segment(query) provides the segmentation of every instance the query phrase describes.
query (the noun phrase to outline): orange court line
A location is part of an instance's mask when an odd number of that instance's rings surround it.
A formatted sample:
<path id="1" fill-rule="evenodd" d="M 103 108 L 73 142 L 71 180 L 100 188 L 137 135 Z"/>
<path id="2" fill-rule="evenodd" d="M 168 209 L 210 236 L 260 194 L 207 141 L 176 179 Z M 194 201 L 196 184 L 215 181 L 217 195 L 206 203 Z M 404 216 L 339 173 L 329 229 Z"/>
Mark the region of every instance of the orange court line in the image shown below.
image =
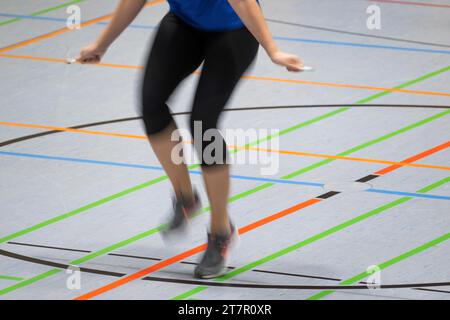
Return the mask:
<path id="1" fill-rule="evenodd" d="M 423 157 L 423 154 L 417 155 L 401 162 L 392 161 L 367 158 L 352 157 L 302 152 L 285 150 L 267 149 L 258 147 L 238 146 L 231 145 L 229 149 L 234 149 L 254 151 L 260 151 L 270 153 L 274 153 L 299 156 L 313 157 L 329 159 L 333 159 L 351 161 L 384 164 L 388 164 L 393 166 L 382 170 L 379 174 L 383 174 L 392 171 L 392 167 L 396 166 L 399 167 L 406 166 L 431 169 L 446 170 L 450 170 L 450 166 L 445 166 L 411 163 Z M 63 127 L 43 125 L 30 124 L 7 122 L 0 122 L 0 125 L 16 127 L 21 127 L 37 129 L 42 129 L 56 131 L 77 133 L 124 138 L 147 140 L 147 136 L 126 134 L 89 130 L 67 128 Z M 450 140 L 442 145 L 430 150 L 426 151 L 427 155 L 434 151 L 437 148 L 444 149 L 450 147 Z M 192 144 L 192 141 L 185 141 L 186 144 Z"/>
<path id="2" fill-rule="evenodd" d="M 450 93 L 429 91 L 413 90 L 404 89 L 390 88 L 378 87 L 363 85 L 343 84 L 329 83 L 313 81 L 298 80 L 290 79 L 285 79 L 269 77 L 264 77 L 247 75 L 242 78 L 263 81 L 281 82 L 288 83 L 299 84 L 319 86 L 336 87 L 340 88 L 359 89 L 369 90 L 376 91 L 381 91 L 405 93 L 413 94 L 426 95 L 430 95 L 450 97 Z"/>
<path id="3" fill-rule="evenodd" d="M 52 38 L 59 35 L 74 31 L 74 29 L 70 29 L 66 27 L 61 29 L 42 35 L 26 40 L 20 42 L 0 49 L 0 53 L 7 52 L 19 48 L 48 39 Z M 112 18 L 114 13 L 106 15 L 81 23 L 81 27 L 86 27 Z M 144 5 L 145 8 L 151 6 L 164 2 L 164 0 L 153 0 Z"/>
<path id="4" fill-rule="evenodd" d="M 450 140 L 445 143 L 428 150 L 404 160 L 403 162 L 409 163 L 414 162 L 430 155 L 447 148 L 450 147 Z M 395 170 L 399 168 L 399 166 L 397 165 L 392 165 L 392 166 L 385 168 L 374 173 L 380 175 L 386 174 Z"/>
<path id="5" fill-rule="evenodd" d="M 75 300 L 87 300 L 98 296 L 130 282 L 144 277 L 149 274 L 162 269 L 165 267 L 178 262 L 186 258 L 196 254 L 206 249 L 206 244 L 203 244 L 194 248 L 162 261 L 112 282 L 90 291 L 74 299 Z M 293 206 L 261 219 L 247 225 L 239 229 L 239 234 L 243 234 L 275 221 L 279 219 L 323 201 L 321 198 L 311 198 L 311 199 L 304 201 Z M 421 158 L 426 157 L 425 152 L 429 155 L 442 150 L 437 148 L 433 148 L 407 159 L 412 159 L 413 157 L 417 157 Z"/>
<path id="6" fill-rule="evenodd" d="M 177 255 L 157 263 L 147 268 L 145 268 L 127 276 L 121 278 L 113 282 L 73 299 L 75 300 L 88 300 L 135 280 L 139 279 L 151 273 L 155 272 L 185 259 L 203 251 L 206 250 L 207 245 L 205 243 L 194 248 L 181 253 Z M 313 198 L 297 204 L 289 208 L 283 210 L 245 226 L 239 229 L 239 234 L 241 235 L 263 226 L 264 225 L 270 223 L 295 212 L 304 209 L 322 201 L 321 199 Z"/>
<path id="7" fill-rule="evenodd" d="M 0 121 L 0 125 L 17 127 L 21 127 L 37 129 L 42 129 L 55 131 L 68 132 L 88 134 L 95 135 L 109 136 L 116 137 L 128 138 L 137 139 L 143 139 L 147 140 L 146 136 L 115 133 L 79 129 L 75 129 L 63 127 L 53 126 L 42 125 L 28 124 L 19 123 L 3 122 Z"/>
<path id="8" fill-rule="evenodd" d="M 383 164 L 389 164 L 400 167 L 405 166 L 433 169 L 446 170 L 450 170 L 450 167 L 446 166 L 442 166 L 434 165 L 411 163 L 416 160 L 398 162 L 394 161 L 365 158 L 344 156 L 340 156 L 323 154 L 311 153 L 295 151 L 284 150 L 268 149 L 256 147 L 230 146 L 231 149 L 242 149 L 256 151 L 261 151 L 271 153 L 275 153 L 291 155 L 313 157 L 342 160 L 350 161 L 363 162 Z M 447 142 L 445 147 L 439 146 L 443 149 L 450 147 L 450 141 Z"/>
<path id="9" fill-rule="evenodd" d="M 333 87 L 370 90 L 377 91 L 381 91 L 428 95 L 441 96 L 450 97 L 450 93 L 428 91 L 388 88 L 370 86 L 362 85 L 342 84 L 320 82 L 268 77 L 263 77 L 247 75 L 242 78 L 255 80 L 309 85 Z M 30 39 L 5 47 L 0 49 L 0 56 L 5 58 L 26 59 L 38 61 L 56 62 L 65 63 L 66 59 L 43 57 L 39 57 L 15 55 L 8 55 L 3 53 L 31 44 L 54 37 L 74 30 L 67 28 L 63 28 L 58 30 Z M 121 64 L 101 63 L 97 66 L 131 69 L 142 69 L 142 66 L 127 65 Z M 82 28 L 99 22 L 110 19 L 113 15 L 113 13 L 87 21 L 81 24 Z M 164 0 L 154 0 L 147 3 L 145 7 L 153 6 L 154 5 L 165 2 Z M 199 74 L 199 71 L 193 73 Z"/>
<path id="10" fill-rule="evenodd" d="M 38 61 L 53 62 L 67 64 L 67 60 L 62 58 L 41 57 L 35 56 L 21 55 L 1 54 L 0 52 L 0 57 L 16 59 L 21 59 Z M 100 63 L 96 64 L 89 64 L 89 66 L 96 66 L 107 67 L 125 69 L 144 69 L 144 67 L 142 66 L 136 66 L 120 64 L 104 63 Z M 78 64 L 80 63 L 75 63 Z"/>
<path id="11" fill-rule="evenodd" d="M 344 84 L 321 82 L 292 79 L 246 75 L 241 78 L 251 80 L 262 81 L 297 84 L 317 86 L 351 89 L 367 90 L 385 92 L 392 92 L 413 94 L 450 97 L 450 93 L 429 91 L 403 89 L 379 87 L 363 85 Z M 0 57 L 6 58 L 53 62 L 66 63 L 66 59 L 46 57 L 41 57 L 22 55 L 18 55 L 2 54 L 0 49 Z M 137 70 L 144 69 L 143 66 L 109 63 L 100 63 L 96 64 L 89 64 L 89 66 L 94 66 Z M 201 71 L 192 72 L 197 75 L 201 74 Z"/>
<path id="12" fill-rule="evenodd" d="M 206 249 L 206 244 L 201 245 L 160 262 L 119 279 L 111 283 L 102 286 L 96 289 L 90 291 L 74 299 L 75 300 L 87 300 L 98 296 L 130 282 L 144 277 L 149 274 L 162 269 L 168 266 L 176 263 L 184 259 L 194 255 Z M 239 233 L 241 235 L 277 220 L 318 203 L 325 201 L 320 198 L 312 198 L 310 199 L 299 203 L 293 206 L 251 223 L 239 229 Z M 406 161 L 415 157 L 422 158 L 427 156 L 425 154 L 430 155 L 443 149 L 434 148 L 423 152 L 406 160 Z"/>

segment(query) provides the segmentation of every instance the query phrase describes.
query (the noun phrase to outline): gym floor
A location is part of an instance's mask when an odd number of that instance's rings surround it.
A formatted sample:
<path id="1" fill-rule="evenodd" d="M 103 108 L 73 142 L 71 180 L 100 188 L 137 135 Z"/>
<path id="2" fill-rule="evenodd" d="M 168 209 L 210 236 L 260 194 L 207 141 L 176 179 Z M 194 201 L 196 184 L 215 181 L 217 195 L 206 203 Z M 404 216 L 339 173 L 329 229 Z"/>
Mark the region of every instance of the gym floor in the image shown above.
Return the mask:
<path id="1" fill-rule="evenodd" d="M 171 187 L 146 139 L 139 115 L 139 88 L 142 70 L 156 25 L 169 8 L 165 1 L 151 1 L 106 55 L 101 65 L 92 66 L 64 63 L 97 37 L 108 21 L 118 1 L 92 0 L 1 0 L 0 5 L 0 299 L 450 299 L 450 84 L 449 1 L 284 0 L 260 2 L 280 48 L 299 55 L 315 71 L 292 74 L 272 64 L 261 49 L 257 62 L 236 90 L 221 121 L 222 129 L 279 129 L 279 133 L 250 142 L 249 152 L 265 153 L 279 160 L 279 169 L 271 176 L 261 174 L 261 164 L 240 164 L 233 166 L 232 193 L 229 212 L 241 231 L 240 244 L 229 263 L 231 270 L 225 277 L 205 282 L 191 276 L 203 249 L 210 214 L 198 167 L 192 166 L 192 179 L 200 191 L 205 208 L 193 221 L 185 238 L 168 245 L 158 234 L 171 206 Z M 186 128 L 187 115 L 198 75 L 194 74 L 183 83 L 169 103 L 180 127 Z M 73 30 L 66 28 L 69 5 L 81 7 L 82 28 Z M 380 29 L 368 29 L 369 8 L 379 8 Z M 263 149 L 270 139 L 279 141 L 277 148 Z M 365 282 L 376 282 L 370 290 Z"/>

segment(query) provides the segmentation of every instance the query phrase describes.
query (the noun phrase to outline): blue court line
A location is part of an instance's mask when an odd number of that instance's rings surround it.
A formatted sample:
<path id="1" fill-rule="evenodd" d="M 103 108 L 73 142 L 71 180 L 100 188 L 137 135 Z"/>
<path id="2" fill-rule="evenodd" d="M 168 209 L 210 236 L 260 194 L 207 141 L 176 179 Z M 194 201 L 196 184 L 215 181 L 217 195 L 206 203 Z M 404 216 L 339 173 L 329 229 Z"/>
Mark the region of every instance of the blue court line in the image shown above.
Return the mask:
<path id="1" fill-rule="evenodd" d="M 340 46 L 362 47 L 367 48 L 386 49 L 390 50 L 420 52 L 432 53 L 445 54 L 450 54 L 449 50 L 424 49 L 420 48 L 405 47 L 382 45 L 366 44 L 362 43 L 346 42 L 330 41 L 309 39 L 285 37 L 275 36 L 274 39 L 287 41 L 308 43 L 319 44 L 324 44 Z"/>
<path id="2" fill-rule="evenodd" d="M 379 45 L 363 43 L 347 42 L 332 41 L 324 40 L 320 40 L 301 38 L 296 38 L 279 36 L 275 36 L 274 39 L 283 41 L 298 42 L 313 44 L 319 44 L 341 46 L 345 46 L 365 48 L 380 49 L 402 51 L 417 52 L 426 53 L 445 54 L 450 55 L 450 50 L 426 49 L 420 48 L 406 47 L 383 45 Z M 1 13 L 0 12 L 0 17 L 16 18 L 34 20 L 43 20 L 66 23 L 66 19 L 40 16 L 32 16 Z M 132 24 L 128 27 L 138 29 L 156 29 L 156 26 L 136 24 Z M 107 25 L 109 22 L 99 22 L 95 24 L 102 25 Z"/>
<path id="3" fill-rule="evenodd" d="M 20 15 L 14 14 L 0 13 L 0 17 L 15 18 L 33 20 L 42 20 L 47 21 L 64 22 L 64 24 L 67 20 L 65 19 L 48 17 L 38 16 L 34 16 Z"/>
<path id="4" fill-rule="evenodd" d="M 153 30 L 159 28 L 156 26 L 146 25 L 136 24 L 134 23 L 129 25 L 130 28 L 140 29 L 144 29 Z M 108 25 L 109 23 L 110 22 L 100 21 L 102 22 L 98 22 L 95 24 L 102 25 Z"/>
<path id="5" fill-rule="evenodd" d="M 85 159 L 53 156 L 23 153 L 0 151 L 0 155 L 31 158 L 51 160 L 71 162 L 88 164 L 105 165 L 111 166 L 142 169 L 164 171 L 163 167 L 157 166 L 152 166 L 105 161 L 101 161 Z M 231 175 L 231 178 L 239 180 L 254 181 L 267 182 L 271 183 L 296 185 L 311 186 L 323 188 L 326 184 L 319 183 L 279 179 L 274 179 L 240 175 Z M 428 194 L 415 193 L 411 193 L 392 190 L 378 189 L 370 188 L 363 191 L 375 193 L 388 194 L 398 196 L 406 196 L 418 198 L 442 200 L 450 200 L 450 196 L 444 196 Z M 198 170 L 188 170 L 192 174 L 201 175 L 202 172 Z"/>
<path id="6" fill-rule="evenodd" d="M 119 167 L 134 168 L 152 170 L 164 171 L 163 167 L 157 166 L 151 166 L 125 163 L 105 161 L 90 160 L 86 159 L 63 157 L 52 156 L 32 154 L 24 153 L 8 152 L 0 151 L 0 155 L 33 158 L 51 160 L 55 160 L 88 164 L 106 165 Z M 273 179 L 256 177 L 237 175 L 231 175 L 232 179 L 245 180 L 278 183 L 312 186 L 317 187 L 322 187 L 325 185 L 321 183 L 306 182 L 300 181 L 290 181 L 279 179 Z M 200 175 L 203 173 L 199 170 L 188 170 L 192 174 Z"/>
<path id="7" fill-rule="evenodd" d="M 28 19 L 29 20 L 39 20 L 43 21 L 60 22 L 66 24 L 67 19 L 61 18 L 52 17 L 38 16 L 34 16 L 20 15 L 14 14 L 0 13 L 0 17 L 15 18 L 19 18 L 24 20 Z M 131 24 L 129 27 L 133 28 L 142 29 L 155 29 L 158 27 L 154 26 L 146 25 L 135 24 Z M 94 24 L 103 25 L 108 25 L 109 22 L 101 21 L 103 22 L 98 22 Z M 85 21 L 81 21 L 82 24 Z"/>
<path id="8" fill-rule="evenodd" d="M 394 194 L 400 196 L 413 197 L 417 197 L 418 194 L 416 193 L 404 192 L 394 191 L 382 189 L 371 188 L 364 191 L 369 192 L 377 193 L 390 194 Z M 450 197 L 446 196 L 433 195 L 425 194 L 420 194 L 421 196 L 419 197 L 424 198 L 435 199 L 446 200 L 450 200 Z"/>

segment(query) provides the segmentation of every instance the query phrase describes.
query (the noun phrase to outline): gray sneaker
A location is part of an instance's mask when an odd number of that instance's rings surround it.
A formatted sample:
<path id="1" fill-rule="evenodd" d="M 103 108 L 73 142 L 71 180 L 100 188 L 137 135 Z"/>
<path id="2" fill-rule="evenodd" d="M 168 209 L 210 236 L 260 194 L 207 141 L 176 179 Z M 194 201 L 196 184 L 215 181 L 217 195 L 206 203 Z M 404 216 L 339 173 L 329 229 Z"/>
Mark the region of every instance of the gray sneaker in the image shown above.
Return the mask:
<path id="1" fill-rule="evenodd" d="M 213 235 L 208 232 L 208 241 L 207 248 L 200 262 L 195 269 L 194 275 L 196 278 L 209 279 L 218 277 L 226 273 L 227 271 L 226 263 L 231 249 L 237 241 L 238 236 L 236 228 L 231 224 L 231 234 L 227 235 Z"/>
<path id="2" fill-rule="evenodd" d="M 186 228 L 189 221 L 196 213 L 198 213 L 202 206 L 198 193 L 194 191 L 194 200 L 177 200 L 174 196 L 173 201 L 173 212 L 170 220 L 162 231 L 162 235 L 165 237 L 169 237 L 178 233 L 182 233 Z"/>

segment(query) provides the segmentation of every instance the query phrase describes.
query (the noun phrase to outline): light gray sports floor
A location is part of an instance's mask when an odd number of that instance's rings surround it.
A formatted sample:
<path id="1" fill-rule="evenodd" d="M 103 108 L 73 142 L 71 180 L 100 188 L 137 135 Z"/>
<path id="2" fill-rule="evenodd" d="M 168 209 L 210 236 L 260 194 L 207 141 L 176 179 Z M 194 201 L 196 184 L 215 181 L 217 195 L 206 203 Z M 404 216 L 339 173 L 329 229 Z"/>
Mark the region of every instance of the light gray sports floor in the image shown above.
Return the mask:
<path id="1" fill-rule="evenodd" d="M 300 55 L 315 72 L 291 74 L 270 63 L 263 51 L 229 103 L 230 109 L 253 108 L 226 112 L 222 120 L 223 129 L 279 129 L 279 145 L 271 153 L 260 152 L 279 159 L 279 169 L 271 176 L 261 175 L 261 164 L 234 165 L 230 213 L 242 232 L 240 246 L 228 264 L 235 268 L 223 279 L 205 284 L 192 278 L 194 264 L 201 254 L 192 250 L 205 242 L 208 210 L 194 220 L 187 238 L 168 246 L 160 238 L 158 226 L 164 222 L 170 207 L 170 186 L 145 138 L 138 110 L 139 84 L 143 64 L 156 26 L 169 7 L 163 2 L 148 6 L 108 52 L 101 66 L 65 65 L 64 60 L 95 39 L 107 21 L 117 1 L 90 0 L 66 2 L 53 0 L 1 0 L 0 5 L 0 299 L 73 299 L 78 297 L 104 299 L 450 299 L 450 148 L 450 1 L 436 0 L 402 2 L 353 0 L 264 0 L 260 1 L 281 49 Z M 198 76 L 193 74 L 180 88 L 169 104 L 174 112 L 188 111 Z M 63 32 L 68 14 L 65 8 L 74 3 L 81 8 L 82 20 L 88 23 L 80 30 Z M 404 288 L 367 289 L 367 268 L 378 265 L 380 285 L 408 285 Z M 381 30 L 369 30 L 366 25 L 371 4 L 380 8 Z M 79 274 L 67 272 L 69 264 L 82 268 L 80 289 L 71 290 L 67 284 Z M 196 167 L 191 174 L 207 209 L 207 199 Z M 364 289 L 321 290 L 322 286 L 360 286 Z M 186 115 L 176 116 L 180 127 L 186 128 Z M 267 148 L 263 138 L 251 147 Z M 295 108 L 257 109 L 270 107 L 299 106 Z M 71 132 L 66 128 L 87 125 Z"/>

